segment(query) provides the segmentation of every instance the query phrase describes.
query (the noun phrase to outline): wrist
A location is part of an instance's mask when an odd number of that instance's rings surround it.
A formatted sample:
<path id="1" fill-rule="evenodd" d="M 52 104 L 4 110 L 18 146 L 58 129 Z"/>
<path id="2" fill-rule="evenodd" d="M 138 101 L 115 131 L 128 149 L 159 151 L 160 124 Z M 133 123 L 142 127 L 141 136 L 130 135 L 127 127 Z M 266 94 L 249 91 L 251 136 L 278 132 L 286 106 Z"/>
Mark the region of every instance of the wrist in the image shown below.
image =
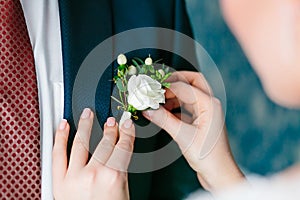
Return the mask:
<path id="1" fill-rule="evenodd" d="M 199 181 L 206 190 L 211 192 L 213 193 L 217 191 L 226 189 L 227 188 L 232 187 L 241 183 L 246 180 L 245 176 L 244 175 L 235 163 L 230 166 L 222 166 L 222 171 L 221 169 L 217 170 L 215 170 L 209 174 L 202 174 L 198 172 L 197 171 L 197 176 Z"/>

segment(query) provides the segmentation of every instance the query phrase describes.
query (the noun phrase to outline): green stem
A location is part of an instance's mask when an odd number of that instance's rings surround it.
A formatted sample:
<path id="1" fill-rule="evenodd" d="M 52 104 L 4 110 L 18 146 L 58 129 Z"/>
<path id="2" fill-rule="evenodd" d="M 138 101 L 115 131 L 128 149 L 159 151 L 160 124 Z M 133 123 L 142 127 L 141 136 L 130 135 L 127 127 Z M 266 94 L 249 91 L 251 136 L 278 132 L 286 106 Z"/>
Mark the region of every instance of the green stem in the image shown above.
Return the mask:
<path id="1" fill-rule="evenodd" d="M 124 103 L 125 106 L 126 104 L 125 108 L 127 111 L 127 104 L 126 91 L 123 92 L 124 97 L 123 95 Z M 123 83 L 127 80 L 126 79 L 125 77 L 122 81 L 123 88 L 125 88 L 125 84 Z"/>
<path id="2" fill-rule="evenodd" d="M 116 98 L 113 96 L 111 96 L 111 98 L 121 105 L 122 105 L 123 109 L 124 108 L 124 104 Z"/>
<path id="3" fill-rule="evenodd" d="M 121 92 L 119 90 L 119 96 L 121 100 L 123 107 L 124 110 L 126 110 L 126 104 L 124 104 L 123 98 Z"/>

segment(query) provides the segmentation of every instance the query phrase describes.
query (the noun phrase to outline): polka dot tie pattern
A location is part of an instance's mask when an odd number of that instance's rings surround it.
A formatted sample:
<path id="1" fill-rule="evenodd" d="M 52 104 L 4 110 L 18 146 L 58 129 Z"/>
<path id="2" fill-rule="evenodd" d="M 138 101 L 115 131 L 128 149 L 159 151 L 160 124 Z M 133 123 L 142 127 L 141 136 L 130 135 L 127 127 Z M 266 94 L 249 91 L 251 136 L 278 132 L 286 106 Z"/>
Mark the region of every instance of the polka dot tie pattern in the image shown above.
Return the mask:
<path id="1" fill-rule="evenodd" d="M 31 47 L 23 13 L 19 0 L 0 0 L 0 94 L 0 146 L 0 200 L 26 199 L 35 200 L 41 198 L 40 175 L 40 143 L 39 120 L 38 94 L 32 48 Z"/>

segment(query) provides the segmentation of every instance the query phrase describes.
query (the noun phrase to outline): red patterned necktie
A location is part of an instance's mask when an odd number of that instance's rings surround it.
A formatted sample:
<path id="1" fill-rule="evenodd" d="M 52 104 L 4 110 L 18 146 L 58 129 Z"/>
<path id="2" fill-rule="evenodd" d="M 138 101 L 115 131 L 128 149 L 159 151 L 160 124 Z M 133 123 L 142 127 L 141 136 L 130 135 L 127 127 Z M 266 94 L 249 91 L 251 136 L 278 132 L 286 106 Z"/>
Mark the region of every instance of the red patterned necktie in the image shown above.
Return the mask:
<path id="1" fill-rule="evenodd" d="M 23 13 L 19 0 L 0 0 L 0 73 L 0 132 L 0 199 L 26 199 L 35 200 L 41 198 L 40 157 L 40 143 L 39 120 L 38 94 L 32 48 L 31 47 Z"/>

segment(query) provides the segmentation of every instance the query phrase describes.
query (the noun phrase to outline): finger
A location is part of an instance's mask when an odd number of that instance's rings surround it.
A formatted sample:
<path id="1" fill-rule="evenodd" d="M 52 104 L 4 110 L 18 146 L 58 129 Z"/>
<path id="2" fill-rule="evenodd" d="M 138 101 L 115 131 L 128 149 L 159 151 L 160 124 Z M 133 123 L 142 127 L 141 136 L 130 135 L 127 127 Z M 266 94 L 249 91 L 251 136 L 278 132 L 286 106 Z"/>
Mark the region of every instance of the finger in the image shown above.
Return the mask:
<path id="1" fill-rule="evenodd" d="M 187 83 L 181 82 L 173 82 L 170 87 L 166 92 L 166 98 L 169 99 L 177 98 L 180 101 L 187 104 L 193 104 L 198 101 L 202 99 L 203 100 L 205 100 L 212 96 L 208 95 L 201 90 Z"/>
<path id="2" fill-rule="evenodd" d="M 174 72 L 172 75 L 167 81 L 172 82 L 183 82 L 188 83 L 197 88 L 201 90 L 205 93 L 209 95 L 213 95 L 212 89 L 211 88 L 208 83 L 203 74 L 199 72 L 183 71 L 177 71 L 179 72 Z"/>
<path id="3" fill-rule="evenodd" d="M 194 122 L 193 121 L 192 117 L 185 113 L 182 112 L 188 111 L 190 114 L 193 110 L 193 106 L 186 104 L 181 105 L 177 98 L 173 98 L 171 99 L 167 99 L 165 104 L 163 106 L 165 109 L 171 112 L 179 119 L 189 124 L 190 123 Z M 179 113 L 175 113 L 171 111 L 178 108 L 180 108 L 180 111 L 175 110 Z"/>
<path id="4" fill-rule="evenodd" d="M 93 121 L 94 114 L 93 113 L 89 108 L 85 108 L 81 115 L 78 126 L 78 129 L 76 135 L 74 139 L 70 157 L 69 170 L 71 171 L 75 171 L 75 172 L 85 166 L 88 158 L 89 144 L 89 140 L 91 132 Z"/>
<path id="5" fill-rule="evenodd" d="M 190 116 L 184 113 L 174 113 L 175 116 L 180 120 L 188 124 L 191 124 L 193 122 L 193 118 Z"/>
<path id="6" fill-rule="evenodd" d="M 95 166 L 100 164 L 104 164 L 103 165 L 107 162 L 113 151 L 118 137 L 118 126 L 115 120 L 115 118 L 112 117 L 108 118 L 106 124 L 105 122 L 103 136 L 94 153 L 91 158 L 89 162 L 89 165 L 91 165 Z"/>
<path id="7" fill-rule="evenodd" d="M 174 109 L 179 108 L 181 106 L 180 103 L 177 98 L 173 98 L 171 99 L 166 99 L 166 101 L 164 105 L 163 105 L 165 109 L 166 109 L 170 111 Z"/>
<path id="8" fill-rule="evenodd" d="M 131 158 L 134 146 L 135 132 L 135 128 L 133 124 L 131 119 L 127 119 L 123 124 L 120 129 L 119 131 L 120 135 L 119 140 L 116 145 L 113 152 L 106 165 L 107 166 L 116 170 L 126 172 Z"/>
<path id="9" fill-rule="evenodd" d="M 55 142 L 53 147 L 52 158 L 52 165 L 53 179 L 53 183 L 54 185 L 58 185 L 63 179 L 66 173 L 67 169 L 67 144 L 69 133 L 70 128 L 69 125 L 66 120 L 62 120 L 56 132 L 55 137 Z"/>
<path id="10" fill-rule="evenodd" d="M 195 127 L 184 122 L 180 120 L 174 115 L 165 109 L 161 106 L 158 110 L 148 110 L 143 112 L 143 115 L 152 122 L 158 126 L 163 129 L 176 141 L 180 148 L 183 152 L 189 147 L 194 140 L 196 135 L 196 129 Z"/>
<path id="11" fill-rule="evenodd" d="M 208 95 L 200 90 L 186 83 L 180 82 L 175 82 L 171 84 L 171 88 L 170 89 L 174 95 L 174 99 L 176 97 L 179 101 L 183 103 L 187 110 L 192 114 L 196 116 L 199 116 L 202 110 L 205 109 L 210 106 L 213 97 Z"/>
<path id="12" fill-rule="evenodd" d="M 172 137 L 173 139 L 176 138 L 177 131 L 178 131 L 183 124 L 183 122 L 176 117 L 171 113 L 162 107 L 160 106 L 161 107 L 157 110 L 148 110 L 143 112 L 143 115 L 152 122 L 169 133 Z"/>
<path id="13" fill-rule="evenodd" d="M 189 104 L 184 104 L 180 102 L 177 98 L 173 98 L 171 99 L 167 99 L 165 104 L 162 106 L 169 111 L 173 111 L 171 110 L 183 107 L 184 109 L 190 113 L 194 112 L 193 111 L 193 106 Z"/>

